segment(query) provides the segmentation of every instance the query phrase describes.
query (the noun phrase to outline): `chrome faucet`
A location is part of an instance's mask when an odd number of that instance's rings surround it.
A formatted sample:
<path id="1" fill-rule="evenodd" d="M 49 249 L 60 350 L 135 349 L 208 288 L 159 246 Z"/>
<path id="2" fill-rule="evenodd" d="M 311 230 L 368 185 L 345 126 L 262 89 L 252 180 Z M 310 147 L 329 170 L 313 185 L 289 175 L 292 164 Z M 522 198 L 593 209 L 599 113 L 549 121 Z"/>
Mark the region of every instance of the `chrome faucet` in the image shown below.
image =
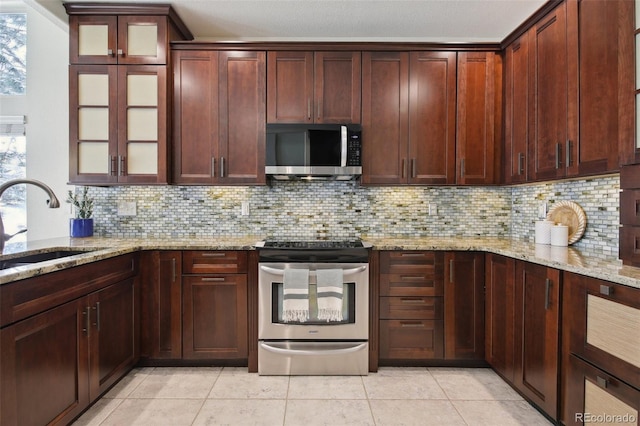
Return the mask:
<path id="1" fill-rule="evenodd" d="M 37 180 L 31 179 L 14 179 L 6 182 L 0 186 L 0 198 L 7 189 L 15 185 L 22 184 L 31 184 L 39 187 L 45 191 L 51 199 L 47 201 L 49 208 L 59 208 L 60 204 L 58 199 L 51 188 L 45 184 Z M 4 227 L 1 215 L 0 216 L 0 254 L 1 254 L 7 241 L 14 236 L 27 230 L 23 230 L 13 235 L 5 234 Z"/>

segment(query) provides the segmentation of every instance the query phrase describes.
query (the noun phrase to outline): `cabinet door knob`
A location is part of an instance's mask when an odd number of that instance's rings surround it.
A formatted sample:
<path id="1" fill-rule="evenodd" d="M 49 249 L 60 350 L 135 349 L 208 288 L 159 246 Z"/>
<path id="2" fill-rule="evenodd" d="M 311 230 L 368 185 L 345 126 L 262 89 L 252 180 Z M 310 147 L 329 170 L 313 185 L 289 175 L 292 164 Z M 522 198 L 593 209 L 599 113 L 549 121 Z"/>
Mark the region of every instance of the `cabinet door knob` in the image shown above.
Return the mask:
<path id="1" fill-rule="evenodd" d="M 123 50 L 121 49 L 117 49 L 117 52 L 118 56 L 124 57 L 125 56 Z"/>
<path id="2" fill-rule="evenodd" d="M 113 49 L 107 49 L 107 55 L 112 57 L 115 56 L 114 53 Z"/>

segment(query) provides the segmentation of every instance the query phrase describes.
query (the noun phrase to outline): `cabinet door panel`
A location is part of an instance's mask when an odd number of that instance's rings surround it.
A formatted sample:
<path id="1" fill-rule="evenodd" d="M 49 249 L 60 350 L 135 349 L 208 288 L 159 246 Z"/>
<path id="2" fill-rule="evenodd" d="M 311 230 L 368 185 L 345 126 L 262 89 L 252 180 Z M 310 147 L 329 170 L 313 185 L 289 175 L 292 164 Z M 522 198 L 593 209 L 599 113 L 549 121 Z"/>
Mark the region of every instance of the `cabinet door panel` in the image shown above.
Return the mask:
<path id="1" fill-rule="evenodd" d="M 167 30 L 167 18 L 163 16 L 118 16 L 118 50 L 117 52 L 119 64 L 167 64 L 168 39 Z"/>
<path id="2" fill-rule="evenodd" d="M 219 53 L 219 123 L 220 155 L 219 182 L 224 183 L 265 183 L 265 127 L 266 121 L 265 100 L 265 83 L 266 53 L 262 52 L 225 51 Z"/>
<path id="3" fill-rule="evenodd" d="M 362 182 L 368 184 L 391 184 L 406 183 L 409 164 L 408 154 L 409 60 L 409 53 L 363 52 L 362 94 L 363 162 L 363 171 Z"/>
<path id="4" fill-rule="evenodd" d="M 534 179 L 545 179 L 565 176 L 565 145 L 568 139 L 568 71 L 566 4 L 562 3 L 547 16 L 533 27 L 530 53 L 532 69 L 530 87 L 532 91 L 531 101 L 531 134 L 529 150 L 529 169 Z"/>
<path id="5" fill-rule="evenodd" d="M 530 113 L 529 108 L 529 31 L 506 48 L 505 62 L 505 178 L 507 183 L 525 182 L 527 178 L 527 150 L 529 135 L 528 117 Z"/>
<path id="6" fill-rule="evenodd" d="M 85 16 L 69 15 L 70 51 L 70 55 L 69 59 L 71 64 L 116 64 L 118 60 L 116 55 L 117 33 L 117 16 Z"/>
<path id="7" fill-rule="evenodd" d="M 409 155 L 410 161 L 409 182 L 419 184 L 447 184 L 455 182 L 456 67 L 456 52 L 411 52 L 410 57 L 409 142 Z"/>
<path id="8" fill-rule="evenodd" d="M 117 182 L 117 166 L 115 162 L 118 150 L 117 141 L 118 100 L 117 83 L 117 67 L 102 65 L 71 65 L 69 69 L 70 100 L 69 104 L 70 124 L 69 132 L 70 142 L 69 153 L 70 165 L 70 181 L 85 183 L 108 183 Z"/>
<path id="9" fill-rule="evenodd" d="M 90 296 L 88 304 L 90 311 L 90 330 L 91 354 L 90 361 L 91 365 L 90 396 L 91 400 L 95 399 L 127 372 L 135 364 L 138 348 L 136 326 L 136 318 L 138 298 L 134 279 L 130 279 L 121 283 L 115 284 Z"/>
<path id="10" fill-rule="evenodd" d="M 459 52 L 458 57 L 458 88 L 457 137 L 456 145 L 458 164 L 457 183 L 464 184 L 489 184 L 495 182 L 494 163 L 494 148 L 495 130 L 494 115 L 496 91 L 495 82 L 495 54 L 480 52 Z"/>
<path id="11" fill-rule="evenodd" d="M 314 58 L 315 68 L 314 99 L 315 123 L 336 123 L 340 124 L 351 123 L 360 123 L 361 107 L 361 52 L 316 52 Z"/>
<path id="12" fill-rule="evenodd" d="M 445 359 L 467 359 L 484 360 L 484 253 L 457 252 L 445 254 L 445 275 L 446 279 L 444 287 L 445 315 L 444 319 L 445 333 Z"/>
<path id="13" fill-rule="evenodd" d="M 89 403 L 88 382 L 87 331 L 87 312 L 84 305 L 78 300 L 50 310 L 0 330 L 0 344 L 2 361 L 0 368 L 2 379 L 0 383 L 0 423 L 8 425 L 42 425 L 51 422 L 68 423 L 82 411 Z"/>
<path id="14" fill-rule="evenodd" d="M 173 116 L 173 182 L 178 183 L 214 183 L 218 175 L 217 167 L 219 159 L 218 148 L 218 51 L 175 51 L 173 58 L 174 84 Z"/>
<path id="15" fill-rule="evenodd" d="M 514 382 L 514 307 L 515 303 L 514 292 L 515 260 L 506 257 L 490 254 L 486 260 L 485 326 L 485 349 L 486 359 L 492 367 L 510 382 Z"/>
<path id="16" fill-rule="evenodd" d="M 160 66 L 118 66 L 118 73 L 118 178 L 120 183 L 167 183 L 167 99 L 166 95 L 167 91 L 166 67 Z"/>
<path id="17" fill-rule="evenodd" d="M 557 394 L 558 372 L 560 271 L 525 262 L 516 262 L 516 299 L 515 338 L 516 353 L 515 362 L 515 385 L 521 392 L 553 418 L 557 417 Z"/>
<path id="18" fill-rule="evenodd" d="M 183 359 L 247 359 L 247 280 L 246 275 L 213 275 L 211 276 L 183 276 Z"/>
<path id="19" fill-rule="evenodd" d="M 313 85 L 314 77 L 313 52 L 282 52 L 270 51 L 268 55 L 267 62 L 268 66 L 267 99 L 267 119 L 269 123 L 301 123 L 313 121 Z"/>

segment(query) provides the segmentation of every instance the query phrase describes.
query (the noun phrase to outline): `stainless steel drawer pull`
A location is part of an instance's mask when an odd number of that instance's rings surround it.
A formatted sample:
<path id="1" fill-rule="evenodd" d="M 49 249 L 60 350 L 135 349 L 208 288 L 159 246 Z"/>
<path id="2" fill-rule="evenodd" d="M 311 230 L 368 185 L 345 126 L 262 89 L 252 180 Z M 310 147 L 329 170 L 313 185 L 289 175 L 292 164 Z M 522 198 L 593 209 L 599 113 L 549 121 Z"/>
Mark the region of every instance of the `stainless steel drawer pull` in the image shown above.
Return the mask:
<path id="1" fill-rule="evenodd" d="M 524 172 L 524 155 L 523 153 L 519 153 L 518 156 L 518 175 L 522 175 Z"/>
<path id="2" fill-rule="evenodd" d="M 454 283 L 454 260 L 452 259 L 450 259 L 449 264 L 449 277 L 450 283 Z"/>
<path id="3" fill-rule="evenodd" d="M 99 330 L 100 332 L 100 302 L 96 302 L 96 304 L 94 308 L 93 306 L 93 310 L 96 311 L 96 316 L 95 323 L 92 325 L 96 326 L 98 332 Z"/>
<path id="4" fill-rule="evenodd" d="M 176 283 L 175 282 L 177 277 L 176 272 L 176 258 L 172 258 L 172 282 Z"/>
<path id="5" fill-rule="evenodd" d="M 562 147 L 560 143 L 556 144 L 556 155 L 555 168 L 558 169 L 560 168 L 561 160 L 561 151 Z"/>
<path id="6" fill-rule="evenodd" d="M 610 296 L 613 294 L 614 290 L 615 289 L 611 286 L 604 285 L 600 285 L 600 291 L 599 289 L 600 294 L 608 296 Z"/>
<path id="7" fill-rule="evenodd" d="M 597 376 L 596 379 L 598 386 L 600 386 L 602 388 L 607 388 L 608 386 L 608 380 L 599 376 Z"/>
<path id="8" fill-rule="evenodd" d="M 209 278 L 202 278 L 201 281 L 206 282 L 221 282 L 225 281 L 225 278 L 223 277 L 213 277 Z"/>

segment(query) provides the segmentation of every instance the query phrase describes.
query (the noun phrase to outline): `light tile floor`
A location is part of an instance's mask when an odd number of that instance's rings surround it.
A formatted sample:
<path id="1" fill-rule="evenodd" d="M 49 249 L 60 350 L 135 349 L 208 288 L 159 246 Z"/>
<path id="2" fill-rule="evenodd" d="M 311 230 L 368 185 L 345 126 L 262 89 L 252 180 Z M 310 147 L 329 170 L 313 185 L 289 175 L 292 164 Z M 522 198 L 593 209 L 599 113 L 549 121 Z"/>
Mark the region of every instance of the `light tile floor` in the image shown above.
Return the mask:
<path id="1" fill-rule="evenodd" d="M 189 425 L 377 425 L 547 425 L 551 424 L 490 369 L 452 368 L 381 368 L 379 372 L 364 376 L 260 376 L 254 373 L 247 373 L 245 368 L 198 367 L 194 368 L 139 368 L 132 371 L 79 419 L 73 426 L 88 425 L 168 425 L 172 426 Z"/>

